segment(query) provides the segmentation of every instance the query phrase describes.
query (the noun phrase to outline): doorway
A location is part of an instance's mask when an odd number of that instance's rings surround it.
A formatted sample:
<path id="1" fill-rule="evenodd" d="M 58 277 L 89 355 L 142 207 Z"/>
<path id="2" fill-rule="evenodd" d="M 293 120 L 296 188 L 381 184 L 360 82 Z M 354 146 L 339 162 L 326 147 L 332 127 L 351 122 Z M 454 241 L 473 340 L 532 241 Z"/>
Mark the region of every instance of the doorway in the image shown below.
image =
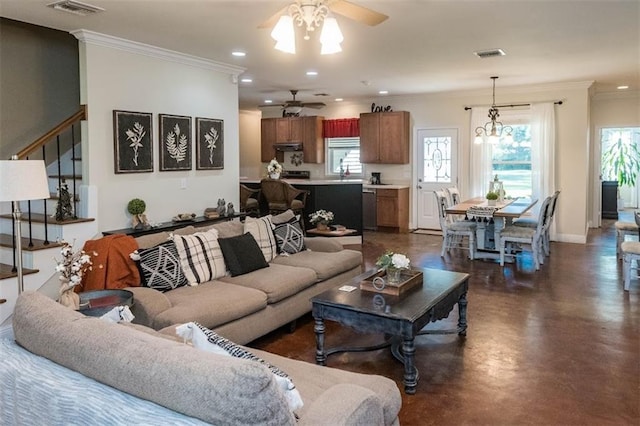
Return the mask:
<path id="1" fill-rule="evenodd" d="M 435 200 L 434 191 L 458 184 L 457 156 L 458 148 L 458 129 L 417 129 L 416 143 L 417 209 L 417 228 L 424 229 L 440 229 L 438 210 Z"/>
<path id="2" fill-rule="evenodd" d="M 640 127 L 613 127 L 609 128 L 602 128 L 600 132 L 600 160 L 601 168 L 600 181 L 602 186 L 602 181 L 618 181 L 617 170 L 620 170 L 620 166 L 615 166 L 620 160 L 625 160 L 626 164 L 631 164 L 633 168 L 637 171 L 639 166 L 638 161 L 640 161 Z M 618 209 L 628 208 L 633 209 L 638 209 L 640 202 L 640 176 L 636 176 L 635 185 L 626 185 L 618 186 L 618 196 L 617 205 Z"/>

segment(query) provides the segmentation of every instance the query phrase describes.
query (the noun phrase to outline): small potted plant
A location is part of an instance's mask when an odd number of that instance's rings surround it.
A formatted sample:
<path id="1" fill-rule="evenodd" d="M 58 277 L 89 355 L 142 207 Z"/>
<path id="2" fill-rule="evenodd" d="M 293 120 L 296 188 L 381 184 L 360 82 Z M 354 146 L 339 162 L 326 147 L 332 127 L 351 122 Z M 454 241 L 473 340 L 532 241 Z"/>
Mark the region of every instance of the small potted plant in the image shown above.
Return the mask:
<path id="1" fill-rule="evenodd" d="M 281 165 L 279 163 L 274 157 L 270 162 L 267 167 L 267 171 L 271 179 L 279 179 L 283 169 Z"/>
<path id="2" fill-rule="evenodd" d="M 146 203 L 142 200 L 138 198 L 134 198 L 129 202 L 127 206 L 127 210 L 132 216 L 132 229 L 144 229 L 149 226 L 146 216 L 144 213 L 146 210 Z"/>
<path id="3" fill-rule="evenodd" d="M 402 271 L 410 269 L 410 261 L 406 255 L 399 253 L 395 253 L 392 251 L 387 251 L 376 260 L 376 265 L 386 270 L 388 283 L 393 284 L 398 284 L 400 281 Z"/>
<path id="4" fill-rule="evenodd" d="M 490 206 L 494 206 L 496 205 L 496 201 L 499 197 L 499 194 L 493 191 L 489 191 L 486 195 L 487 203 Z"/>
<path id="5" fill-rule="evenodd" d="M 334 216 L 333 212 L 324 210 L 319 210 L 309 215 L 310 223 L 316 225 L 317 230 L 327 230 L 330 223 L 334 220 Z"/>

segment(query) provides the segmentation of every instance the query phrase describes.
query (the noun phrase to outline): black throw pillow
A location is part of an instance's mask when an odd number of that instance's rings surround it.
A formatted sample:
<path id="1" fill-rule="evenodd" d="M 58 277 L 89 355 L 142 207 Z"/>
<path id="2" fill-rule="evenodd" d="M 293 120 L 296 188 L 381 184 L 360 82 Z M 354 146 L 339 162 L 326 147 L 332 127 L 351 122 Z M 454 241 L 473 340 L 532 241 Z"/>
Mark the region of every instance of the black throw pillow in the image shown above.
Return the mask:
<path id="1" fill-rule="evenodd" d="M 232 276 L 237 276 L 260 269 L 265 268 L 269 266 L 257 242 L 251 233 L 246 233 L 239 236 L 228 238 L 219 238 L 218 241 L 223 254 L 226 266 L 230 271 Z"/>

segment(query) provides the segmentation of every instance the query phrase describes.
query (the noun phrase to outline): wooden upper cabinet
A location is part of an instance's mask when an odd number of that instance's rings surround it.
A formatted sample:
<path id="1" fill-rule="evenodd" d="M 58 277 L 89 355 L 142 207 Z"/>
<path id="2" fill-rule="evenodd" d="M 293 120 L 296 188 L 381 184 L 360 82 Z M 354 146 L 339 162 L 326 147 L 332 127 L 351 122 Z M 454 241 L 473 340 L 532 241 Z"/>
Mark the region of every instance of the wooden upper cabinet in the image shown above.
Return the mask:
<path id="1" fill-rule="evenodd" d="M 304 163 L 324 163 L 324 140 L 322 136 L 322 122 L 325 117 L 315 116 L 303 117 L 265 118 L 261 120 L 261 162 L 268 162 L 275 157 L 282 161 L 282 152 L 276 153 L 274 145 L 280 143 L 290 143 L 297 142 L 303 144 Z"/>
<path id="2" fill-rule="evenodd" d="M 408 164 L 410 159 L 410 119 L 409 112 L 405 111 L 398 111 L 396 112 L 364 113 L 360 114 L 360 159 L 362 163 L 404 164 Z"/>
<path id="3" fill-rule="evenodd" d="M 275 157 L 275 150 L 273 146 L 276 142 L 276 119 L 261 119 L 261 162 L 268 162 Z"/>
<path id="4" fill-rule="evenodd" d="M 308 117 L 303 117 L 303 137 L 302 139 L 303 145 L 304 163 L 323 163 L 325 158 L 324 141 L 322 134 L 322 123 L 325 117 L 317 116 L 312 116 Z"/>
<path id="5" fill-rule="evenodd" d="M 276 118 L 276 143 L 280 143 L 301 142 L 303 137 L 303 119 L 300 117 L 287 117 L 283 118 Z"/>

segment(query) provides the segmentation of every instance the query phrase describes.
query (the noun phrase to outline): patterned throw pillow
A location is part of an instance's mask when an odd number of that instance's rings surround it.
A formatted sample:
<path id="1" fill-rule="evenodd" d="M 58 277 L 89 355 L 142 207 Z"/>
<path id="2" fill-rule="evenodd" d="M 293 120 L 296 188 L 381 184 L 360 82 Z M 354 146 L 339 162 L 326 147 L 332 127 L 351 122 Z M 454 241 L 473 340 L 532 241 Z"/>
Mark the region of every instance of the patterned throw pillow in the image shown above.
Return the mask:
<path id="1" fill-rule="evenodd" d="M 271 215 L 258 218 L 246 217 L 245 221 L 244 230 L 245 233 L 251 233 L 259 246 L 267 262 L 269 262 L 275 258 L 277 254 L 277 245 L 275 237 L 273 233 L 272 226 Z"/>
<path id="2" fill-rule="evenodd" d="M 268 368 L 275 377 L 276 381 L 283 392 L 291 411 L 295 411 L 303 407 L 303 402 L 299 393 L 289 376 L 277 367 L 258 357 L 244 348 L 230 341 L 196 322 L 190 322 L 176 327 L 176 333 L 186 341 L 190 340 L 195 348 L 205 351 L 228 356 L 251 360 L 260 363 Z"/>
<path id="3" fill-rule="evenodd" d="M 305 249 L 304 242 L 304 234 L 300 222 L 300 216 L 297 216 L 288 222 L 280 224 L 274 226 L 273 231 L 276 241 L 279 253 L 295 254 Z"/>
<path id="4" fill-rule="evenodd" d="M 226 271 L 223 255 L 217 240 L 218 232 L 214 229 L 204 232 L 199 232 L 189 235 L 172 235 L 177 249 L 183 271 L 190 285 L 196 285 L 224 276 Z"/>
<path id="5" fill-rule="evenodd" d="M 174 241 L 167 241 L 156 246 L 146 249 L 137 250 L 137 256 L 132 256 L 133 260 L 138 260 L 138 265 L 142 277 L 143 285 L 164 292 L 183 286 L 187 286 L 188 282 L 182 270 L 179 256 Z"/>

